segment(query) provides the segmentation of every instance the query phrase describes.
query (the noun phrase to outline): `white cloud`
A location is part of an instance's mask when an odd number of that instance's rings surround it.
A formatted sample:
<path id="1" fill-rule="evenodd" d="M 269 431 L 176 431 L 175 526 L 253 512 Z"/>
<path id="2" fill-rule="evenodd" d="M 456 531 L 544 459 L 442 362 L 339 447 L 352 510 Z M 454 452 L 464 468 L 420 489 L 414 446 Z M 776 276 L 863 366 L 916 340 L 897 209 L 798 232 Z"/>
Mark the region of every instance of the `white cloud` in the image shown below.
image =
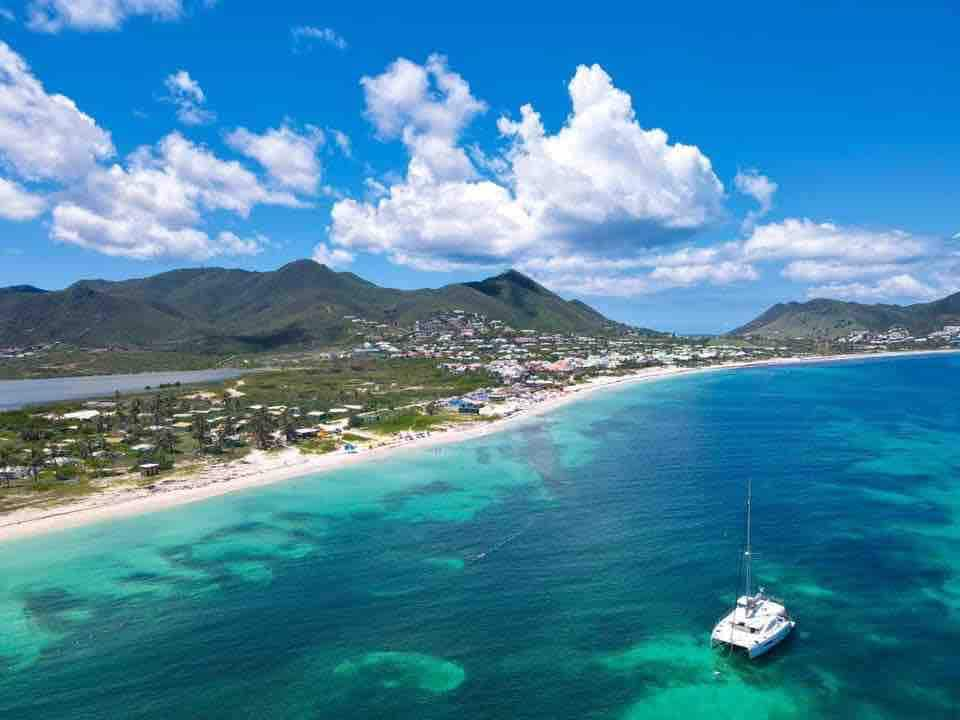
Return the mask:
<path id="1" fill-rule="evenodd" d="M 616 88 L 600 66 L 579 66 L 568 87 L 574 111 L 556 134 L 547 133 L 532 106 L 523 106 L 520 121 L 501 118 L 497 126 L 510 145 L 505 153 L 491 157 L 475 146 L 468 153 L 460 143 L 464 129 L 487 105 L 473 96 L 467 81 L 448 68 L 445 58 L 434 55 L 422 66 L 401 57 L 378 76 L 362 78 L 368 117 L 383 140 L 400 139 L 410 156 L 406 177 L 386 187 L 375 180 L 367 184 L 373 195 L 366 201 L 347 199 L 333 205 L 331 240 L 337 247 L 387 254 L 393 262 L 429 269 L 502 266 L 506 262 L 529 268 L 570 257 L 582 257 L 595 268 L 598 261 L 633 257 L 684 238 L 722 217 L 723 186 L 712 171 L 710 160 L 694 146 L 670 143 L 664 130 L 643 130 L 635 117 L 629 95 Z M 686 282 L 679 271 L 649 282 Z M 715 279 L 732 275 L 729 268 L 713 274 Z"/>
<path id="2" fill-rule="evenodd" d="M 346 133 L 334 128 L 330 128 L 329 131 L 333 137 L 336 145 L 344 156 L 349 158 L 352 157 L 352 144 L 350 138 Z"/>
<path id="3" fill-rule="evenodd" d="M 788 262 L 781 270 L 781 276 L 800 282 L 820 283 L 806 290 L 809 297 L 823 296 L 873 302 L 894 299 L 930 299 L 948 294 L 955 287 L 954 276 L 949 270 L 949 250 L 942 239 L 918 236 L 901 230 L 874 230 L 791 218 L 781 222 L 756 226 L 749 237 L 739 247 L 739 256 L 749 262 Z M 861 278 L 878 278 L 868 282 Z"/>
<path id="4" fill-rule="evenodd" d="M 737 281 L 757 279 L 758 275 L 754 268 L 749 264 L 732 261 L 723 261 L 718 263 L 695 265 L 682 265 L 657 267 L 650 274 L 651 279 L 668 281 L 677 285 L 690 285 L 705 281 L 720 285 L 727 284 Z"/>
<path id="5" fill-rule="evenodd" d="M 902 269 L 900 265 L 893 263 L 870 264 L 854 263 L 832 260 L 798 260 L 785 265 L 781 273 L 785 277 L 798 281 L 817 282 L 830 282 L 847 280 L 864 277 L 895 273 Z"/>
<path id="6" fill-rule="evenodd" d="M 127 18 L 134 16 L 149 16 L 155 19 L 165 21 L 176 20 L 182 16 L 183 10 L 181 0 L 32 0 L 27 9 L 29 29 L 42 32 L 57 33 L 64 29 L 72 29 L 88 31 L 114 30 L 120 27 Z"/>
<path id="7" fill-rule="evenodd" d="M 658 292 L 669 288 L 684 287 L 705 283 L 718 286 L 758 279 L 759 275 L 752 265 L 738 258 L 735 243 L 713 247 L 687 247 L 666 253 L 653 253 L 627 258 L 601 258 L 572 255 L 529 260 L 521 264 L 520 268 L 553 289 L 583 294 L 627 297 Z"/>
<path id="8" fill-rule="evenodd" d="M 772 199 L 778 188 L 777 183 L 771 180 L 766 176 L 761 174 L 755 169 L 739 170 L 734 181 L 736 189 L 740 192 L 756 200 L 764 213 L 772 208 Z"/>
<path id="9" fill-rule="evenodd" d="M 669 143 L 668 135 L 661 129 L 644 130 L 637 121 L 629 95 L 613 86 L 610 76 L 599 66 L 579 66 L 568 87 L 574 110 L 557 134 L 547 134 L 538 115 L 529 104 L 521 108 L 521 119 L 515 122 L 502 117 L 497 125 L 503 134 L 515 140 L 509 155 L 517 200 L 535 220 L 544 236 L 564 240 L 589 234 L 591 244 L 605 244 L 618 250 L 657 245 L 703 228 L 722 216 L 723 186 L 713 172 L 709 159 L 693 146 Z"/>
<path id="10" fill-rule="evenodd" d="M 874 231 L 860 228 L 839 226 L 832 223 L 817 223 L 811 220 L 790 218 L 781 222 L 757 226 L 743 245 L 743 252 L 746 258 L 754 260 L 833 258 L 859 262 L 878 263 L 904 260 L 925 256 L 929 251 L 928 243 L 923 239 L 900 230 Z"/>
<path id="11" fill-rule="evenodd" d="M 457 143 L 462 130 L 478 114 L 486 110 L 486 104 L 474 98 L 465 79 L 447 68 L 445 58 L 433 54 L 423 67 L 400 57 L 381 76 L 361 78 L 367 106 L 367 114 L 382 139 L 401 139 L 411 156 L 407 180 L 432 184 L 473 179 L 476 173 L 465 152 Z"/>
<path id="12" fill-rule="evenodd" d="M 186 70 L 180 70 L 165 78 L 164 83 L 168 93 L 163 99 L 176 106 L 178 119 L 185 125 L 199 125 L 211 122 L 216 118 L 216 114 L 204 107 L 206 101 L 206 97 L 198 82 L 192 78 Z"/>
<path id="13" fill-rule="evenodd" d="M 808 297 L 825 297 L 866 302 L 877 302 L 906 299 L 932 300 L 944 294 L 942 290 L 933 287 L 918 280 L 909 274 L 898 274 L 871 284 L 860 283 L 840 284 L 833 284 L 809 288 L 807 292 Z"/>
<path id="14" fill-rule="evenodd" d="M 348 49 L 348 43 L 344 38 L 331 28 L 323 28 L 312 26 L 299 26 L 291 29 L 294 51 L 297 52 L 301 51 L 315 41 L 342 51 Z"/>
<path id="15" fill-rule="evenodd" d="M 0 178 L 0 218 L 17 221 L 30 220 L 41 214 L 46 208 L 46 201 L 43 197 L 31 193 L 15 182 Z"/>
<path id="16" fill-rule="evenodd" d="M 669 288 L 688 287 L 704 283 L 721 286 L 739 282 L 755 280 L 758 276 L 752 265 L 728 261 L 711 264 L 682 265 L 654 267 L 650 272 L 611 273 L 602 268 L 595 268 L 590 264 L 583 266 L 578 270 L 555 272 L 545 271 L 532 266 L 521 265 L 520 268 L 554 290 L 578 294 L 596 296 L 629 297 L 660 292 Z"/>
<path id="17" fill-rule="evenodd" d="M 302 205 L 294 195 L 265 188 L 254 174 L 235 161 L 224 161 L 175 132 L 163 138 L 155 147 L 140 148 L 128 157 L 125 164 L 96 169 L 88 175 L 83 186 L 74 190 L 54 208 L 52 234 L 54 239 L 107 254 L 141 259 L 165 256 L 204 259 L 225 254 L 249 254 L 263 244 L 260 239 L 244 240 L 231 233 L 221 233 L 213 237 L 195 226 L 202 222 L 203 211 L 227 211 L 246 218 L 255 205 L 267 204 L 297 207 Z"/>
<path id="18" fill-rule="evenodd" d="M 778 189 L 778 184 L 755 169 L 740 170 L 735 177 L 734 182 L 736 188 L 739 192 L 752 198 L 759 204 L 759 208 L 749 211 L 742 224 L 743 231 L 748 233 L 752 230 L 758 220 L 767 214 L 772 209 L 773 197 Z"/>
<path id="19" fill-rule="evenodd" d="M 260 135 L 251 132 L 245 128 L 239 128 L 227 136 L 227 143 L 237 151 L 259 162 L 280 185 L 307 194 L 315 193 L 322 174 L 322 168 L 316 153 L 325 141 L 324 133 L 318 128 L 308 125 L 301 134 L 287 126 L 275 129 L 270 129 Z"/>
<path id="20" fill-rule="evenodd" d="M 231 232 L 227 231 L 223 231 L 218 234 L 216 246 L 222 254 L 237 255 L 256 255 L 262 253 L 264 246 L 271 244 L 268 238 L 259 234 L 253 237 L 247 238 L 242 238 Z"/>
<path id="21" fill-rule="evenodd" d="M 332 267 L 340 267 L 352 263 L 355 257 L 349 252 L 339 248 L 335 249 L 326 244 L 318 243 L 314 248 L 312 257 L 314 261 Z"/>
<path id="22" fill-rule="evenodd" d="M 65 181 L 82 176 L 99 160 L 109 158 L 114 152 L 110 134 L 99 127 L 93 119 L 79 110 L 73 100 L 60 94 L 48 94 L 41 83 L 33 76 L 26 62 L 5 43 L 0 42 L 0 163 L 22 179 L 29 181 Z"/>

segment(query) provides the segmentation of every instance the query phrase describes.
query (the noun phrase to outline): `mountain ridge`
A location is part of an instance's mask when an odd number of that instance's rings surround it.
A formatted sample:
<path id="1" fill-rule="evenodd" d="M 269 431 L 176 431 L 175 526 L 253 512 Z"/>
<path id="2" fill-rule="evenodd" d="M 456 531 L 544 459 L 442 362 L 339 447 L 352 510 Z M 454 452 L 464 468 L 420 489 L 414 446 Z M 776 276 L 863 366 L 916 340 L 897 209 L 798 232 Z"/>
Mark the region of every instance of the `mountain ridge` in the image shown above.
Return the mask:
<path id="1" fill-rule="evenodd" d="M 751 321 L 729 333 L 736 336 L 758 336 L 812 339 L 833 339 L 855 332 L 883 332 L 893 327 L 902 327 L 914 334 L 926 334 L 940 329 L 946 324 L 960 324 L 960 291 L 935 301 L 907 305 L 885 304 L 868 304 L 824 298 L 815 298 L 805 302 L 776 303 Z"/>
<path id="2" fill-rule="evenodd" d="M 566 300 L 514 269 L 477 282 L 456 283 L 433 289 L 405 290 L 381 287 L 350 272 L 338 272 L 312 260 L 296 260 L 272 271 L 263 272 L 212 267 L 177 269 L 142 278 L 115 281 L 83 279 L 60 291 L 43 291 L 31 286 L 0 287 L 0 345 L 26 345 L 59 340 L 85 346 L 126 345 L 140 348 L 238 352 L 337 344 L 350 336 L 349 316 L 406 327 L 437 312 L 456 310 L 478 312 L 519 329 L 553 332 L 598 333 L 625 329 L 580 300 Z"/>

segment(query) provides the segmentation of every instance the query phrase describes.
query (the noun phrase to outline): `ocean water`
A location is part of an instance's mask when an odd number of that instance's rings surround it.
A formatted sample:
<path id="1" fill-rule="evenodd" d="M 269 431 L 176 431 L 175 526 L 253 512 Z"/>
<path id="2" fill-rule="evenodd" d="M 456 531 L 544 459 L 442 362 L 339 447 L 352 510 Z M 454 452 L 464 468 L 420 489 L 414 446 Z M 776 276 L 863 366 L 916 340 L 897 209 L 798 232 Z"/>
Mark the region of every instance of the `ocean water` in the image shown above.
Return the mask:
<path id="1" fill-rule="evenodd" d="M 492 436 L 191 505 L 0 546 L 0 718 L 326 718 L 471 719 L 836 718 L 960 718 L 960 356 L 939 356 L 718 372 L 608 391 Z M 755 663 L 708 648 L 708 634 L 735 596 L 746 478 L 754 487 L 755 576 L 785 600 L 799 624 L 793 638 Z"/>

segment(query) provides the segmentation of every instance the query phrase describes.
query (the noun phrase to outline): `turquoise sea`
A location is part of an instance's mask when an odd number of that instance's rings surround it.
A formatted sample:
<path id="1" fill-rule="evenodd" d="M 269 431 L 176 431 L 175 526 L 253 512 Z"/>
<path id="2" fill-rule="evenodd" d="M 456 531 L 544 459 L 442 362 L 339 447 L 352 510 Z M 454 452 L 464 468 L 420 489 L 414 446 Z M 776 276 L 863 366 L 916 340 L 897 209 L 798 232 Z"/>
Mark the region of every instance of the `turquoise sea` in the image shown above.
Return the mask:
<path id="1" fill-rule="evenodd" d="M 937 356 L 716 372 L 607 391 L 480 440 L 428 450 L 148 515 L 0 545 L 0 717 L 22 720 L 129 718 L 542 719 L 757 718 L 960 718 L 960 356 Z M 709 631 L 735 598 L 746 479 L 753 478 L 755 575 L 775 595 L 783 596 L 799 623 L 794 637 L 766 658 L 752 663 L 708 648 Z"/>

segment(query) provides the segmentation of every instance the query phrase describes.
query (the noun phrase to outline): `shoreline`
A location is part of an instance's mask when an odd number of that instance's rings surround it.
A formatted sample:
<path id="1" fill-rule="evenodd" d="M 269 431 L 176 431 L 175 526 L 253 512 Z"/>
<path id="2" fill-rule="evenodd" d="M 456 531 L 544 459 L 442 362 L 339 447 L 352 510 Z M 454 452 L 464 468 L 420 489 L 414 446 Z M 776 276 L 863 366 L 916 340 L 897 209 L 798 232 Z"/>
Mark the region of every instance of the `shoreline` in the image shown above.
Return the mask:
<path id="1" fill-rule="evenodd" d="M 294 447 L 272 452 L 254 451 L 242 459 L 220 464 L 210 464 L 190 475 L 169 477 L 158 492 L 144 488 L 120 488 L 109 490 L 53 508 L 24 508 L 0 517 L 0 543 L 170 508 L 240 491 L 258 488 L 296 478 L 328 472 L 378 458 L 382 459 L 404 450 L 416 450 L 473 439 L 499 432 L 522 421 L 537 417 L 602 390 L 678 377 L 755 367 L 768 367 L 958 353 L 960 350 L 947 349 L 801 357 L 729 363 L 696 368 L 661 367 L 651 368 L 620 376 L 601 376 L 586 384 L 554 392 L 550 396 L 511 415 L 455 430 L 433 431 L 422 437 L 392 442 L 355 453 L 340 451 L 323 455 L 304 454 Z"/>

